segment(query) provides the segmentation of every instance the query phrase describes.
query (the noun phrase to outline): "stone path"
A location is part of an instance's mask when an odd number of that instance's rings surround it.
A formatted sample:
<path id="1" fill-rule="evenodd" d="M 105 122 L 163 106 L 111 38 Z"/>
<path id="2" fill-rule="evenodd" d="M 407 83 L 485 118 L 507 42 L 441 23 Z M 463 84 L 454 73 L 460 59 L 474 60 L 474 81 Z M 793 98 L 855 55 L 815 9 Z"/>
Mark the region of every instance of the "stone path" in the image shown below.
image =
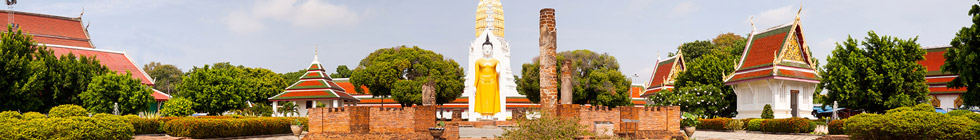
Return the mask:
<path id="1" fill-rule="evenodd" d="M 460 138 L 493 138 L 497 136 L 499 136 L 504 133 L 504 128 L 498 127 L 487 126 L 485 127 L 480 128 L 470 127 L 461 127 L 459 128 L 459 132 Z"/>
<path id="2" fill-rule="evenodd" d="M 298 138 L 291 134 L 276 134 L 272 135 L 268 135 L 250 136 L 241 137 L 219 138 L 212 138 L 215 139 L 232 139 L 255 140 L 299 140 Z M 160 134 L 151 134 L 149 135 L 138 135 L 134 136 L 134 140 L 196 140 L 194 139 L 183 137 L 173 137 L 167 136 Z M 305 137 L 306 133 L 306 132 L 302 133 Z"/>
<path id="3" fill-rule="evenodd" d="M 747 132 L 743 133 L 733 132 L 709 131 L 700 130 L 696 130 L 693 138 L 700 140 L 713 140 L 717 139 L 726 140 L 813 140 L 822 136 L 817 135 L 795 134 L 769 134 L 758 132 Z"/>

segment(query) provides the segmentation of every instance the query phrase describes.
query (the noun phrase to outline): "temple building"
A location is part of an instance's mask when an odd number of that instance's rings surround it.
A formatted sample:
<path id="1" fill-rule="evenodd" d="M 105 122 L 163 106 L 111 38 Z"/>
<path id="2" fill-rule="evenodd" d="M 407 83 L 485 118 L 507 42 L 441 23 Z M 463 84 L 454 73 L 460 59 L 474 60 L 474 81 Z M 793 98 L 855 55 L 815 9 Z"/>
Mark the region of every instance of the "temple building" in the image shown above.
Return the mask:
<path id="1" fill-rule="evenodd" d="M 945 60 L 944 55 L 950 46 L 936 46 L 934 47 L 927 47 L 923 48 L 928 52 L 925 55 L 925 60 L 917 62 L 925 67 L 927 71 L 925 75 L 926 84 L 928 84 L 930 102 L 933 106 L 941 108 L 945 110 L 950 110 L 958 108 L 964 104 L 960 96 L 967 91 L 966 88 L 953 88 L 947 87 L 947 83 L 959 76 L 956 74 L 941 72 L 941 66 L 945 64 Z"/>
<path id="2" fill-rule="evenodd" d="M 765 104 L 771 105 L 775 118 L 788 118 L 792 117 L 809 118 L 815 118 L 811 115 L 812 101 L 814 91 L 820 79 L 815 70 L 816 66 L 811 60 L 811 55 L 802 31 L 799 15 L 792 23 L 776 26 L 760 32 L 753 30 L 748 39 L 747 45 L 741 58 L 735 69 L 735 72 L 725 76 L 725 84 L 732 86 L 737 97 L 737 108 L 738 114 L 735 118 L 755 118 L 760 117 Z"/>
<path id="3" fill-rule="evenodd" d="M 631 85 L 628 92 L 629 92 L 631 101 L 634 105 L 634 107 L 644 107 L 646 103 L 646 98 L 641 96 L 646 90 L 645 89 L 644 85 L 640 84 L 631 84 Z"/>
<path id="4" fill-rule="evenodd" d="M 309 108 L 316 108 L 319 104 L 323 107 L 332 107 L 355 106 L 360 100 L 348 94 L 344 88 L 333 81 L 333 79 L 327 74 L 318 60 L 318 56 L 316 54 L 312 63 L 307 69 L 307 72 L 300 77 L 300 80 L 288 87 L 281 93 L 269 98 L 269 100 L 273 102 L 273 110 L 274 114 L 278 114 L 278 102 L 283 101 L 289 101 L 296 105 L 299 116 L 306 116 Z"/>
<path id="5" fill-rule="evenodd" d="M 675 80 L 679 73 L 685 70 L 686 68 L 682 52 L 678 51 L 677 55 L 663 60 L 658 59 L 654 70 L 648 83 L 645 91 L 638 97 L 646 98 L 652 95 L 657 94 L 657 92 L 664 90 L 670 90 L 674 88 L 674 84 Z"/>
<path id="6" fill-rule="evenodd" d="M 87 29 L 87 25 L 83 25 L 81 17 L 67 17 L 35 13 L 5 10 L 0 10 L 1 14 L 12 16 L 11 18 L 0 18 L 4 24 L 19 28 L 27 34 L 32 35 L 34 40 L 40 45 L 47 46 L 57 58 L 70 53 L 80 56 L 94 57 L 100 61 L 100 63 L 117 74 L 124 75 L 128 72 L 132 74 L 132 78 L 139 80 L 150 89 L 156 82 L 148 75 L 124 52 L 111 50 L 97 49 L 95 45 L 91 42 Z M 170 100 L 171 96 L 158 90 L 154 89 L 151 95 L 157 102 L 153 104 L 148 105 L 151 113 L 157 111 L 164 101 Z"/>

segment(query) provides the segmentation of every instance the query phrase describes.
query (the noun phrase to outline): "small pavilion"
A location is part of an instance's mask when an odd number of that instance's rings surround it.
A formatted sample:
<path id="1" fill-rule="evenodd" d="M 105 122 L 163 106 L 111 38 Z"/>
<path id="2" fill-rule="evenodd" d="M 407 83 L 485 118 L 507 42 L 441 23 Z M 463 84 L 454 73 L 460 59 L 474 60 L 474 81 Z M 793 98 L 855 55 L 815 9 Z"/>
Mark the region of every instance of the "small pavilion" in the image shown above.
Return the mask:
<path id="1" fill-rule="evenodd" d="M 646 98 L 655 94 L 660 91 L 665 90 L 670 90 L 674 88 L 674 81 L 680 72 L 684 71 L 686 68 L 682 52 L 678 51 L 677 55 L 663 60 L 658 59 L 654 71 L 651 75 L 651 77 L 647 86 L 646 91 L 639 97 Z"/>
<path id="2" fill-rule="evenodd" d="M 952 88 L 947 86 L 947 83 L 958 77 L 958 75 L 953 73 L 942 72 L 940 68 L 945 64 L 945 60 L 944 55 L 950 46 L 944 46 L 924 47 L 927 53 L 925 55 L 925 60 L 917 62 L 925 67 L 927 71 L 925 75 L 926 84 L 928 84 L 930 102 L 933 106 L 941 108 L 948 111 L 959 108 L 964 104 L 960 96 L 968 90 L 965 88 Z"/>
<path id="3" fill-rule="evenodd" d="M 316 54 L 312 63 L 308 68 L 306 73 L 300 77 L 300 80 L 285 89 L 285 91 L 268 99 L 273 102 L 273 110 L 274 114 L 278 114 L 278 102 L 283 101 L 289 101 L 296 105 L 298 110 L 299 116 L 306 116 L 309 108 L 316 108 L 318 104 L 322 104 L 327 107 L 355 106 L 360 100 L 346 93 L 344 88 L 334 82 L 330 76 L 326 74 L 324 69 L 318 60 L 318 56 Z"/>

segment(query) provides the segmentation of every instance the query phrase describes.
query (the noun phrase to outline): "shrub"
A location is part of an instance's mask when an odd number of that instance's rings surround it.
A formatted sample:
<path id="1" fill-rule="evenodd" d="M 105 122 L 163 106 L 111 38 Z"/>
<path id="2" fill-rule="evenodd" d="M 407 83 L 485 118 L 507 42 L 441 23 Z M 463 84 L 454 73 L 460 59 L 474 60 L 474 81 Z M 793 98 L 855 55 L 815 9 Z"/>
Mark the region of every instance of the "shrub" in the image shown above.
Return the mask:
<path id="1" fill-rule="evenodd" d="M 751 119 L 746 126 L 746 129 L 750 131 L 760 131 L 760 129 L 761 123 L 766 119 Z"/>
<path id="2" fill-rule="evenodd" d="M 745 130 L 744 125 L 741 121 L 737 120 L 733 120 L 731 121 L 730 121 L 725 125 L 726 129 L 731 130 Z"/>
<path id="3" fill-rule="evenodd" d="M 21 140 L 22 139 L 23 139 L 18 132 L 18 127 L 23 121 L 19 119 L 11 118 L 0 118 L 0 139 L 18 139 L 19 136 Z"/>
<path id="4" fill-rule="evenodd" d="M 845 130 L 844 125 L 844 120 L 832 120 L 828 125 L 828 133 L 831 134 L 844 134 Z"/>
<path id="5" fill-rule="evenodd" d="M 774 132 L 795 133 L 807 133 L 812 132 L 815 127 L 810 125 L 815 125 L 807 119 L 801 118 L 787 118 L 785 119 L 767 119 L 763 121 L 760 126 L 760 130 L 766 132 Z"/>
<path id="6" fill-rule="evenodd" d="M 516 120 L 517 126 L 511 129 L 506 129 L 502 135 L 502 139 L 519 139 L 523 140 L 542 139 L 572 139 L 578 136 L 590 135 L 585 126 L 578 123 L 578 120 L 574 119 L 562 119 L 555 117 L 552 115 L 545 115 L 540 118 L 527 120 L 527 119 Z"/>
<path id="7" fill-rule="evenodd" d="M 935 112 L 928 104 L 921 104 L 914 107 L 902 107 L 890 110 L 883 114 L 860 114 L 849 118 L 844 121 L 844 127 L 848 132 L 844 132 L 854 139 L 977 139 L 978 127 L 980 127 L 977 122 L 966 117 L 947 115 Z"/>
<path id="8" fill-rule="evenodd" d="M 16 111 L 2 111 L 4 112 L 0 112 L 0 118 L 6 118 L 21 119 L 22 117 L 22 115 Z"/>
<path id="9" fill-rule="evenodd" d="M 291 122 L 295 120 L 299 120 L 303 125 L 304 128 L 303 129 L 304 131 L 308 131 L 309 124 L 308 122 L 308 118 L 304 117 L 278 117 L 276 118 L 281 118 Z"/>
<path id="10" fill-rule="evenodd" d="M 24 139 L 110 139 L 132 139 L 133 134 L 133 130 L 132 126 L 121 119 L 116 117 L 104 118 L 85 117 L 76 116 L 72 117 L 59 117 L 35 119 L 25 121 L 17 126 L 18 136 Z"/>
<path id="11" fill-rule="evenodd" d="M 285 119 L 269 117 L 259 117 L 257 118 L 223 119 L 211 118 L 195 118 L 177 119 L 171 120 L 165 123 L 163 128 L 168 135 L 177 137 L 206 138 L 229 137 L 255 135 L 278 134 L 290 132 L 289 126 L 290 122 Z"/>
<path id="12" fill-rule="evenodd" d="M 757 118 L 747 118 L 745 119 L 740 119 L 740 121 L 744 124 L 742 125 L 747 127 L 749 122 L 752 120 L 759 119 Z"/>
<path id="13" fill-rule="evenodd" d="M 978 114 L 968 110 L 952 110 L 954 111 L 950 111 L 946 113 L 947 115 L 956 116 L 960 116 L 968 114 Z"/>
<path id="14" fill-rule="evenodd" d="M 191 108 L 194 106 L 194 102 L 188 99 L 181 97 L 177 97 L 171 99 L 164 103 L 160 112 L 162 116 L 175 117 L 182 117 L 191 115 L 195 113 L 195 111 Z"/>
<path id="15" fill-rule="evenodd" d="M 84 108 L 80 106 L 76 105 L 68 104 L 63 104 L 65 105 L 61 105 L 53 107 L 49 112 L 49 116 L 52 117 L 65 117 L 80 116 L 87 117 L 88 115 L 88 111 Z"/>
<path id="16" fill-rule="evenodd" d="M 28 112 L 23 114 L 22 119 L 26 120 L 39 119 L 43 118 L 47 118 L 47 116 L 43 114 L 36 112 Z"/>
<path id="17" fill-rule="evenodd" d="M 737 121 L 730 118 L 715 118 L 713 119 L 699 119 L 700 123 L 701 124 L 696 127 L 699 129 L 709 129 L 722 130 L 726 130 L 725 124 L 726 125 L 731 121 Z"/>
<path id="18" fill-rule="evenodd" d="M 766 104 L 764 107 L 763 111 L 761 115 L 761 118 L 764 119 L 774 119 L 773 112 L 772 108 L 770 104 Z"/>
<path id="19" fill-rule="evenodd" d="M 696 116 L 692 114 L 686 112 L 682 114 L 684 118 L 681 121 L 682 125 L 686 127 L 688 126 L 692 127 L 695 127 L 699 125 L 700 123 L 698 116 Z"/>
<path id="20" fill-rule="evenodd" d="M 158 127 L 160 127 L 160 123 L 156 119 L 152 119 L 136 118 L 127 117 L 129 123 L 132 124 L 135 130 L 135 134 L 156 134 L 160 133 Z"/>

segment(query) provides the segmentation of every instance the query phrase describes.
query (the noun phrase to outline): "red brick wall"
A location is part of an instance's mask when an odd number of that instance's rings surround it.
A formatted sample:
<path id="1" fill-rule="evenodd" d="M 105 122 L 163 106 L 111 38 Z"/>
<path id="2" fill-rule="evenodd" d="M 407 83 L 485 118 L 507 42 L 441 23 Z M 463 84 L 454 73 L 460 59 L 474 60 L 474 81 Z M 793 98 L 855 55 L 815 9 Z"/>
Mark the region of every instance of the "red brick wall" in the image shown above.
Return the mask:
<path id="1" fill-rule="evenodd" d="M 416 106 L 418 107 L 413 107 L 415 110 L 412 118 L 414 122 L 413 127 L 414 125 L 414 131 L 417 132 L 428 133 L 428 128 L 433 127 L 435 127 L 436 119 L 436 107 L 434 106 Z"/>
<path id="2" fill-rule="evenodd" d="M 349 133 L 351 128 L 350 113 L 346 108 L 311 108 L 308 113 L 309 133 Z"/>
<path id="3" fill-rule="evenodd" d="M 584 106 L 580 108 L 579 116 L 580 120 L 579 123 L 587 126 L 587 130 L 591 131 L 594 130 L 595 121 L 608 121 L 613 123 L 615 128 L 620 128 L 620 122 L 621 124 L 620 115 L 620 108 L 610 108 L 607 106 Z"/>
<path id="4" fill-rule="evenodd" d="M 361 106 L 356 106 L 354 107 L 350 107 L 349 106 L 350 110 L 348 117 L 349 117 L 351 126 L 350 127 L 350 133 L 356 133 L 361 134 L 370 132 L 370 125 L 369 127 L 371 116 L 369 111 L 370 109 L 369 107 Z M 329 120 L 329 118 L 321 118 L 324 119 Z"/>
<path id="5" fill-rule="evenodd" d="M 638 126 L 639 130 L 665 130 L 671 132 L 679 132 L 680 124 L 680 110 L 679 106 L 659 106 L 657 107 L 649 107 L 639 108 L 638 115 L 638 119 L 640 120 L 640 124 Z"/>
<path id="6" fill-rule="evenodd" d="M 370 133 L 410 133 L 414 132 L 414 118 L 415 108 L 404 108 L 376 108 L 370 108 Z M 430 119 L 434 119 L 434 117 Z"/>

